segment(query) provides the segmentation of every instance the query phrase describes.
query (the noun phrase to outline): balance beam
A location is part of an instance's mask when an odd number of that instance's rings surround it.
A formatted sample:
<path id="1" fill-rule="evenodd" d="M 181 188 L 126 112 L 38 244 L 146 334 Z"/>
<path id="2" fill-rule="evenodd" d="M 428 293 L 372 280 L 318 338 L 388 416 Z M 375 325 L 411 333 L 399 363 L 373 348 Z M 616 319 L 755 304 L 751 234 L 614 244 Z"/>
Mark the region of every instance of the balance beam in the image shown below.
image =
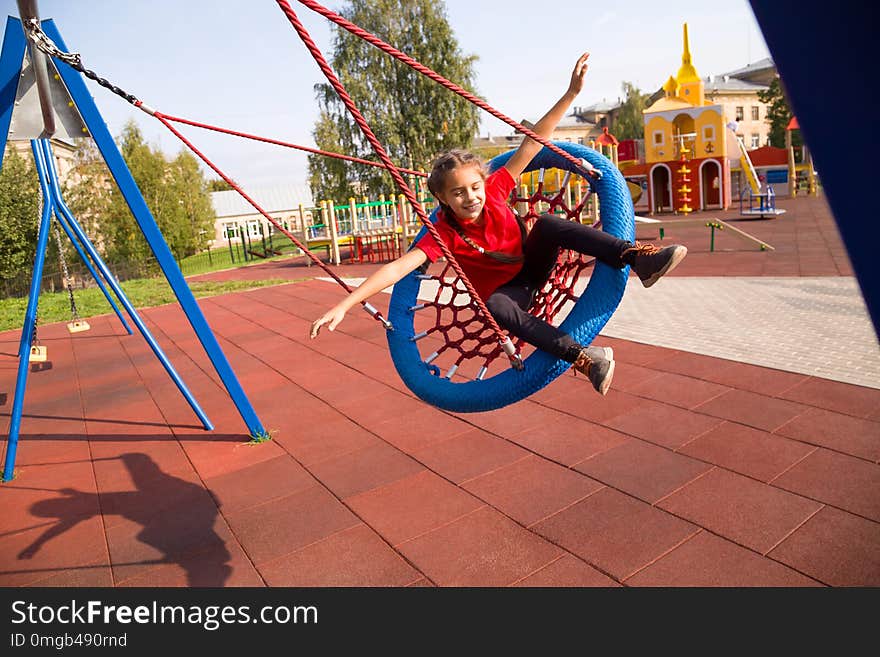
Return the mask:
<path id="1" fill-rule="evenodd" d="M 763 241 L 717 218 L 692 218 L 668 220 L 662 220 L 635 216 L 636 226 L 643 226 L 658 228 L 660 239 L 663 240 L 665 229 L 677 227 L 704 226 L 711 229 L 710 251 L 714 251 L 714 242 L 715 230 L 725 230 L 749 243 L 757 244 L 760 250 L 775 250 L 775 248 Z"/>

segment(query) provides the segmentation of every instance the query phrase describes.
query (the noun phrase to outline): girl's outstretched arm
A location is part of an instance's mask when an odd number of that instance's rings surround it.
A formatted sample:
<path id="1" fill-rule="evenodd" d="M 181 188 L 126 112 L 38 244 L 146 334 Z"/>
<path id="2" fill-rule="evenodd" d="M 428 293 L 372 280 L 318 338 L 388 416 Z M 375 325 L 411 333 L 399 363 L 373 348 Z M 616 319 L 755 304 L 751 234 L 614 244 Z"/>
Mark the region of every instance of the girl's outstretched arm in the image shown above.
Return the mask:
<path id="1" fill-rule="evenodd" d="M 588 68 L 587 61 L 590 53 L 584 53 L 578 60 L 572 72 L 569 86 L 566 92 L 556 103 L 535 125 L 531 131 L 546 139 L 550 137 L 559 122 L 565 115 L 568 108 L 583 87 L 584 77 Z M 505 165 L 515 181 L 523 171 L 542 147 L 540 143 L 530 138 L 525 138 L 517 150 Z"/>
<path id="2" fill-rule="evenodd" d="M 339 303 L 314 322 L 311 327 L 310 337 L 315 339 L 323 325 L 327 324 L 328 330 L 333 331 L 342 320 L 349 309 L 389 286 L 395 283 L 424 263 L 428 256 L 419 248 L 414 248 L 401 257 L 385 265 L 376 271 Z"/>

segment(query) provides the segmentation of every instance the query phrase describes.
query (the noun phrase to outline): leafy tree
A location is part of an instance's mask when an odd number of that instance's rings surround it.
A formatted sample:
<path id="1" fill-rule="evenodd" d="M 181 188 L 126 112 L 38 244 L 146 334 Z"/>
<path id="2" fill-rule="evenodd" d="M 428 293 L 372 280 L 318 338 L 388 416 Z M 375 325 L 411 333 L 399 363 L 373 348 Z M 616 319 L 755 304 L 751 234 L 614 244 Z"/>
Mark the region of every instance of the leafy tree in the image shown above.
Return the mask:
<path id="1" fill-rule="evenodd" d="M 167 186 L 171 194 L 171 212 L 162 229 L 171 250 L 178 257 L 184 257 L 202 250 L 206 247 L 208 240 L 213 238 L 213 227 L 216 216 L 209 195 L 209 183 L 206 181 L 195 157 L 187 151 L 181 151 L 168 167 L 168 179 Z M 178 207 L 174 208 L 174 198 Z"/>
<path id="2" fill-rule="evenodd" d="M 149 208 L 161 229 L 166 214 L 168 192 L 164 185 L 166 162 L 161 153 L 152 149 L 145 141 L 136 123 L 131 119 L 124 127 L 121 135 L 118 139 L 120 151 Z M 107 257 L 111 260 L 135 263 L 144 263 L 150 258 L 151 253 L 147 244 L 121 193 L 114 184 L 111 189 L 110 202 L 105 223 L 101 221 L 101 230 L 104 240 Z"/>
<path id="3" fill-rule="evenodd" d="M 209 192 L 229 191 L 233 189 L 231 185 L 222 179 L 212 179 L 207 182 Z"/>
<path id="4" fill-rule="evenodd" d="M 644 122 L 643 111 L 651 94 L 644 94 L 634 84 L 625 81 L 621 84 L 625 100 L 619 109 L 614 122 L 613 133 L 618 140 L 635 139 L 644 139 Z"/>
<path id="5" fill-rule="evenodd" d="M 768 140 L 770 145 L 779 148 L 785 147 L 785 140 L 786 128 L 793 115 L 786 97 L 780 78 L 776 77 L 771 83 L 766 91 L 761 91 L 757 93 L 759 100 L 767 105 L 766 122 L 770 125 Z M 792 145 L 797 146 L 804 144 L 799 130 L 792 132 Z"/>
<path id="6" fill-rule="evenodd" d="M 11 279 L 32 268 L 36 249 L 39 218 L 39 188 L 35 168 L 10 145 L 6 151 L 0 172 L 0 279 Z"/>
<path id="7" fill-rule="evenodd" d="M 62 193 L 70 210 L 99 251 L 103 251 L 101 228 L 110 208 L 113 183 L 109 170 L 95 144 L 91 139 L 78 139 L 73 158 L 73 165 L 62 183 Z"/>
<path id="8" fill-rule="evenodd" d="M 439 152 L 454 147 L 468 147 L 478 128 L 478 111 L 473 105 L 345 30 L 336 29 L 331 66 L 395 164 L 426 168 Z M 474 56 L 462 53 L 446 17 L 445 3 L 433 0 L 349 0 L 341 14 L 450 80 L 474 93 Z M 329 84 L 319 84 L 315 87 L 320 113 L 313 135 L 319 148 L 376 161 L 371 147 Z M 314 198 L 346 198 L 355 192 L 362 194 L 391 190 L 390 176 L 378 168 L 346 164 L 342 166 L 323 156 L 311 155 L 309 159 L 310 181 Z"/>
<path id="9" fill-rule="evenodd" d="M 215 216 L 208 191 L 208 184 L 194 157 L 185 151 L 169 163 L 160 151 L 152 149 L 146 142 L 133 120 L 124 127 L 119 143 L 122 155 L 172 253 L 180 259 L 204 247 L 211 234 Z M 118 188 L 113 185 L 105 222 L 101 222 L 101 232 L 104 238 L 107 254 L 110 259 L 138 263 L 146 262 L 152 255 L 150 249 Z"/>

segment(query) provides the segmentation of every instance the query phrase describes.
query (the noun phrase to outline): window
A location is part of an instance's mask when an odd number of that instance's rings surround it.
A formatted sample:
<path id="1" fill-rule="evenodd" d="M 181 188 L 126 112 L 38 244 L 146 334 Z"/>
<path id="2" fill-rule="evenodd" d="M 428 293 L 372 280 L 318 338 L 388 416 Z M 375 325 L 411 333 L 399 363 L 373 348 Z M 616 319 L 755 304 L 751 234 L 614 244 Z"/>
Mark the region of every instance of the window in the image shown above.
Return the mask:
<path id="1" fill-rule="evenodd" d="M 584 145 L 584 136 L 583 138 L 582 136 L 577 138 L 577 143 L 580 145 Z"/>
<path id="2" fill-rule="evenodd" d="M 234 223 L 224 223 L 223 226 L 224 235 L 229 239 L 237 237 L 239 233 L 238 225 Z"/>
<path id="3" fill-rule="evenodd" d="M 710 141 L 714 140 L 715 136 L 714 126 L 705 126 L 703 129 L 703 141 Z"/>
<path id="4" fill-rule="evenodd" d="M 743 106 L 736 106 L 735 109 L 735 120 L 739 122 L 743 120 L 744 116 L 744 110 Z"/>
<path id="5" fill-rule="evenodd" d="M 755 133 L 751 134 L 751 147 L 752 149 L 757 148 L 760 146 L 760 135 L 758 134 L 753 134 Z"/>
<path id="6" fill-rule="evenodd" d="M 758 121 L 760 118 L 760 107 L 758 106 L 752 106 L 751 109 L 751 119 L 754 121 Z"/>
<path id="7" fill-rule="evenodd" d="M 660 146 L 664 144 L 664 135 L 663 131 L 654 131 L 653 136 L 653 144 L 656 146 Z"/>

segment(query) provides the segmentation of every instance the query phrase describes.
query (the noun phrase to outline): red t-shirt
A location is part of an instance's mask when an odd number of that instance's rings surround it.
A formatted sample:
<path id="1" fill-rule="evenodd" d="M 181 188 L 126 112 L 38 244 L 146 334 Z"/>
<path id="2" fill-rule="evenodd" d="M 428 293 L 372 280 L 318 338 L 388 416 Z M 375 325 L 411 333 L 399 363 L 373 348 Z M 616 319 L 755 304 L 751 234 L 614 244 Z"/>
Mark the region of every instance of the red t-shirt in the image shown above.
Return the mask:
<path id="1" fill-rule="evenodd" d="M 522 233 L 515 216 L 507 204 L 507 200 L 516 183 L 506 168 L 502 166 L 485 179 L 485 199 L 482 224 L 477 225 L 472 222 L 458 222 L 464 233 L 476 243 L 489 251 L 495 251 L 514 256 L 522 256 Z M 446 220 L 444 211 L 440 209 L 435 226 L 477 292 L 484 301 L 499 287 L 512 279 L 521 269 L 523 263 L 503 263 L 479 252 L 465 242 Z M 430 233 L 426 233 L 416 244 L 433 263 L 444 254 Z"/>

